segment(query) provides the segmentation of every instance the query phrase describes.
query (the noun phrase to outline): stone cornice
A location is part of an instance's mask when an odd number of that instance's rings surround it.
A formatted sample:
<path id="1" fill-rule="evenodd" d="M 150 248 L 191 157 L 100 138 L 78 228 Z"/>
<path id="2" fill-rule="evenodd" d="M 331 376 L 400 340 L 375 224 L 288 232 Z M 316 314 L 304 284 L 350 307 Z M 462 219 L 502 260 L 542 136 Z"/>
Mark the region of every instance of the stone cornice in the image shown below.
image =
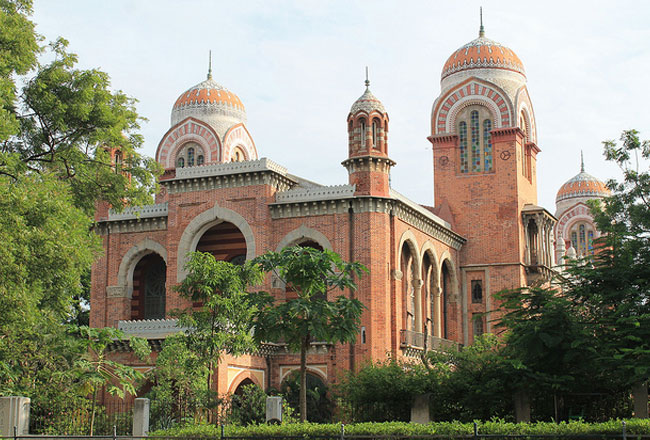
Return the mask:
<path id="1" fill-rule="evenodd" d="M 320 187 L 298 188 L 292 189 L 285 191 L 276 193 L 276 200 L 278 203 L 315 201 L 326 200 L 349 198 L 353 197 L 356 188 L 355 185 L 345 184 L 347 185 L 325 186 Z"/>
<path id="2" fill-rule="evenodd" d="M 142 218 L 162 217 L 166 217 L 168 213 L 168 203 L 160 203 L 162 204 L 147 205 L 139 207 L 132 207 L 126 208 L 120 212 L 113 209 L 109 210 L 108 221 L 110 222 L 114 221 L 131 220 Z"/>
<path id="3" fill-rule="evenodd" d="M 434 147 L 441 144 L 455 144 L 458 137 L 457 135 L 451 134 L 436 134 L 438 135 L 433 135 L 426 138 L 433 144 Z"/>
<path id="4" fill-rule="evenodd" d="M 524 138 L 526 134 L 518 127 L 503 127 L 499 128 L 495 128 L 491 130 L 491 135 L 494 142 L 498 137 L 510 136 L 515 135 Z"/>
<path id="5" fill-rule="evenodd" d="M 167 216 L 153 217 L 137 218 L 118 220 L 106 220 L 98 222 L 95 228 L 98 234 L 103 235 L 110 233 L 121 233 L 144 232 L 162 230 L 167 230 Z"/>
<path id="6" fill-rule="evenodd" d="M 368 196 L 358 196 L 346 199 L 299 202 L 276 203 L 269 205 L 272 219 L 277 219 L 336 214 L 346 214 L 351 208 L 355 213 L 374 212 L 390 214 L 391 213 L 403 221 L 457 250 L 461 248 L 466 239 L 451 230 L 448 223 L 414 203 L 406 199 L 398 193 L 392 192 L 392 197 L 388 198 Z"/>
<path id="7" fill-rule="evenodd" d="M 350 174 L 360 169 L 364 170 L 369 166 L 374 170 L 388 172 L 388 169 L 397 163 L 388 157 L 386 157 L 367 155 L 361 156 L 353 156 L 340 163 L 347 169 Z"/>

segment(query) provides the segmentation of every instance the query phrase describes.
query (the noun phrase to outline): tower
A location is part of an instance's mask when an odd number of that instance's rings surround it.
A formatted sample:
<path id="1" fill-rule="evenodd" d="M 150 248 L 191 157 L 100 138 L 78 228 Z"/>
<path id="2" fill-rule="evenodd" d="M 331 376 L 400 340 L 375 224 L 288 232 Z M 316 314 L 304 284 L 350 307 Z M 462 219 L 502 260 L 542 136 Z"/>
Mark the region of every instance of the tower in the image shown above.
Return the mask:
<path id="1" fill-rule="evenodd" d="M 349 183 L 356 186 L 355 195 L 367 195 L 388 197 L 389 193 L 389 182 L 390 168 L 396 164 L 388 156 L 388 115 L 382 103 L 372 93 L 369 88 L 370 83 L 368 79 L 366 70 L 365 91 L 353 104 L 347 118 L 349 147 L 348 159 L 342 162 L 349 174 Z"/>
<path id="2" fill-rule="evenodd" d="M 489 320 L 483 322 L 480 314 L 492 310 L 494 306 L 491 294 L 503 289 L 521 287 L 550 274 L 553 258 L 551 232 L 555 220 L 551 214 L 537 205 L 536 160 L 539 149 L 536 144 L 536 126 L 532 104 L 528 93 L 523 63 L 510 48 L 485 37 L 482 19 L 478 37 L 452 53 L 444 65 L 441 76 L 441 93 L 433 104 L 430 141 L 433 145 L 435 205 L 442 216 L 454 226 L 456 231 L 468 239 L 460 254 L 463 298 L 470 322 L 465 324 L 470 334 L 489 330 Z"/>

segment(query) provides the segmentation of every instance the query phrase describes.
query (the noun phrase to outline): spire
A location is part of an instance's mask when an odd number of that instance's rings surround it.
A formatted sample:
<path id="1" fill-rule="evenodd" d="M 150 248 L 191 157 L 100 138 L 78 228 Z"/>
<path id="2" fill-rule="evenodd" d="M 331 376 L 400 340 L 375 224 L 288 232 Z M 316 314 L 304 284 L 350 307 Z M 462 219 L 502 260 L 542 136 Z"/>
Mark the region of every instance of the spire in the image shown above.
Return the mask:
<path id="1" fill-rule="evenodd" d="M 211 80 L 212 78 L 212 70 L 211 53 L 211 49 L 209 52 L 209 67 L 207 77 L 208 80 Z"/>
<path id="2" fill-rule="evenodd" d="M 370 80 L 369 82 L 368 67 L 367 65 L 365 69 L 366 77 L 365 82 L 366 90 L 369 90 Z"/>
<path id="3" fill-rule="evenodd" d="M 485 35 L 484 27 L 483 24 L 482 7 L 480 7 L 480 22 L 479 37 L 484 37 Z"/>
<path id="4" fill-rule="evenodd" d="M 581 149 L 581 172 L 584 172 L 585 171 L 584 164 L 584 159 L 583 152 Z"/>

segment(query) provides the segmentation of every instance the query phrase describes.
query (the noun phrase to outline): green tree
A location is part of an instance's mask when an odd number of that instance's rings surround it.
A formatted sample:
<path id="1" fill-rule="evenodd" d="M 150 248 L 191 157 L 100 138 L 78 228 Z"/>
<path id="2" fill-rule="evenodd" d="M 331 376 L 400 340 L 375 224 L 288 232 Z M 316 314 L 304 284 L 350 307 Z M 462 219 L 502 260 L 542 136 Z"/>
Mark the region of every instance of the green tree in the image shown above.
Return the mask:
<path id="1" fill-rule="evenodd" d="M 263 280 L 263 275 L 257 266 L 248 262 L 242 265 L 236 265 L 223 261 L 218 261 L 209 253 L 193 252 L 185 267 L 189 273 L 177 289 L 182 297 L 202 305 L 197 309 L 190 308 L 178 313 L 180 326 L 184 327 L 187 346 L 207 365 L 206 376 L 207 391 L 211 390 L 214 371 L 223 352 L 236 356 L 255 349 L 256 345 L 251 332 L 256 308 L 247 290 L 251 286 L 259 284 Z"/>
<path id="2" fill-rule="evenodd" d="M 356 290 L 355 276 L 360 276 L 366 268 L 358 262 L 346 262 L 337 254 L 328 250 L 322 251 L 307 247 L 294 246 L 283 249 L 279 252 L 268 252 L 252 260 L 267 272 L 272 272 L 289 288 L 296 292 L 297 297 L 283 302 L 277 302 L 272 295 L 261 295 L 260 307 L 255 320 L 255 338 L 260 341 L 281 341 L 287 344 L 290 350 L 300 353 L 300 418 L 304 423 L 307 419 L 306 353 L 312 342 L 317 341 L 332 343 L 338 342 L 342 343 L 354 341 L 359 330 L 360 321 L 364 306 L 359 300 L 340 295 L 332 301 L 328 299 L 328 293 L 333 290 Z"/>
<path id="3" fill-rule="evenodd" d="M 118 329 L 109 327 L 103 328 L 79 327 L 77 330 L 81 337 L 83 349 L 81 357 L 74 362 L 73 373 L 77 378 L 81 393 L 92 396 L 92 409 L 89 435 L 93 435 L 96 410 L 97 391 L 103 386 L 109 394 L 124 398 L 126 393 L 136 395 L 136 382 L 145 378 L 142 374 L 133 368 L 122 364 L 109 358 L 110 345 L 117 341 L 124 341 L 124 334 Z M 139 338 L 131 338 L 129 342 L 130 347 L 139 358 L 143 359 L 150 354 L 150 349 L 146 340 Z"/>

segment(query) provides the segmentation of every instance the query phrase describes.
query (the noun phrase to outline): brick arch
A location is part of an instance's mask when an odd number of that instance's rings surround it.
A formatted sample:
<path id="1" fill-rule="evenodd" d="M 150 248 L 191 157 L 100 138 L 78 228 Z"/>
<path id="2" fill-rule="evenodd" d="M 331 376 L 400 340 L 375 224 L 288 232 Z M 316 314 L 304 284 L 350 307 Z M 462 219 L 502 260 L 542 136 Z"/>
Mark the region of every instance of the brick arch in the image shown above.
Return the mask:
<path id="1" fill-rule="evenodd" d="M 452 133 L 455 121 L 455 115 L 464 107 L 473 103 L 487 106 L 494 115 L 495 128 L 508 127 L 512 125 L 513 111 L 512 105 L 505 91 L 493 84 L 473 77 L 454 87 L 437 100 L 432 111 L 432 128 L 433 134 Z"/>
<path id="2" fill-rule="evenodd" d="M 204 122 L 194 118 L 188 117 L 172 127 L 165 134 L 159 144 L 156 153 L 156 159 L 165 169 L 176 168 L 175 160 L 177 151 L 188 141 L 192 141 L 197 143 L 204 149 L 205 155 L 205 164 L 213 163 L 222 161 L 222 148 L 220 139 L 214 129 Z"/>
<path id="3" fill-rule="evenodd" d="M 258 160 L 258 155 L 255 144 L 249 132 L 243 123 L 238 123 L 228 129 L 224 136 L 223 145 L 223 162 L 229 162 L 233 151 L 237 146 L 244 152 L 246 160 Z"/>
<path id="4" fill-rule="evenodd" d="M 228 389 L 228 393 L 234 394 L 235 391 L 243 381 L 247 379 L 252 381 L 256 385 L 263 389 L 264 388 L 263 384 L 260 384 L 258 378 L 249 370 L 245 370 L 236 375 L 232 381 Z"/>
<path id="5" fill-rule="evenodd" d="M 307 374 L 311 374 L 317 377 L 322 380 L 324 384 L 328 385 L 328 380 L 324 373 L 321 371 L 308 365 L 306 366 Z M 300 365 L 295 365 L 287 369 L 280 379 L 280 385 L 291 373 L 300 369 Z"/>
<path id="6" fill-rule="evenodd" d="M 125 288 L 127 297 L 131 298 L 133 291 L 133 273 L 138 262 L 145 256 L 149 254 L 155 253 L 161 256 L 167 265 L 167 252 L 164 246 L 157 242 L 149 238 L 146 238 L 129 249 L 122 258 L 118 271 L 118 286 Z"/>
<path id="7" fill-rule="evenodd" d="M 280 252 L 283 248 L 297 243 L 303 239 L 308 239 L 317 243 L 323 247 L 323 249 L 327 249 L 333 251 L 333 248 L 328 238 L 323 234 L 317 230 L 306 227 L 303 223 L 299 228 L 295 229 L 284 236 L 276 248 L 276 252 Z"/>
<path id="8" fill-rule="evenodd" d="M 186 277 L 187 273 L 184 267 L 187 260 L 187 254 L 193 250 L 204 232 L 216 224 L 224 221 L 232 223 L 241 231 L 245 238 L 247 251 L 246 258 L 248 261 L 256 256 L 255 239 L 254 235 L 250 226 L 242 216 L 235 211 L 219 206 L 215 203 L 214 207 L 207 210 L 195 217 L 186 227 L 178 243 L 177 254 L 177 278 L 176 282 L 179 283 Z"/>
<path id="9" fill-rule="evenodd" d="M 424 260 L 426 255 L 430 258 L 432 267 L 432 275 L 434 279 L 434 285 L 429 294 L 434 296 L 434 300 L 436 304 L 436 310 L 429 310 L 430 314 L 435 325 L 434 332 L 435 336 L 439 336 L 439 331 L 438 327 L 440 323 L 440 294 L 441 290 L 440 285 L 440 280 L 438 270 L 439 265 L 434 246 L 431 241 L 427 240 L 422 246 L 421 251 L 420 258 L 422 262 L 422 266 L 424 267 Z M 427 301 L 423 301 L 424 310 L 431 307 L 431 300 Z M 423 276 L 423 287 L 426 280 Z"/>
<path id="10" fill-rule="evenodd" d="M 441 280 L 441 290 L 442 288 L 443 266 L 447 263 L 449 268 L 450 282 L 451 285 L 449 294 L 447 301 L 452 301 L 456 302 L 460 299 L 459 284 L 457 269 L 448 251 L 444 251 L 440 258 L 439 275 L 439 280 Z M 441 324 L 441 336 L 444 337 L 443 322 L 447 319 L 443 314 L 443 308 L 444 306 L 441 294 Z M 447 330 L 451 330 L 449 325 Z M 448 313 L 451 311 L 449 308 Z"/>
<path id="11" fill-rule="evenodd" d="M 409 247 L 414 258 L 416 263 L 415 271 L 418 276 L 421 269 L 420 253 L 418 249 L 417 239 L 411 230 L 407 230 L 401 235 L 399 245 L 397 249 L 397 259 L 396 268 L 401 271 L 401 256 L 403 245 L 406 243 Z"/>

